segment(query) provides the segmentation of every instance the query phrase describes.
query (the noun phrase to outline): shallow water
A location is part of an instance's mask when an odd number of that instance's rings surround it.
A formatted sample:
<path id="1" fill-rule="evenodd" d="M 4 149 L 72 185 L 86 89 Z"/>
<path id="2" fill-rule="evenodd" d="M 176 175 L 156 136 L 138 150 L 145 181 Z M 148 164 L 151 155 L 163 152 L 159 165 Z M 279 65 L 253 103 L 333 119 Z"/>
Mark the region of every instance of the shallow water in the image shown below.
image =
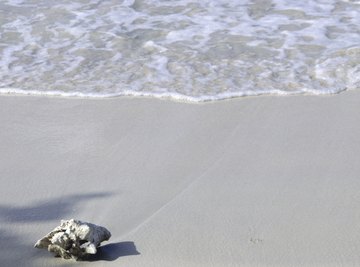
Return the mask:
<path id="1" fill-rule="evenodd" d="M 124 95 L 143 95 L 159 97 L 164 96 L 193 101 L 214 100 L 246 95 L 311 93 L 316 94 L 327 94 L 360 87 L 360 0 L 251 0 L 205 0 L 201 1 L 187 0 L 112 0 L 107 1 L 83 0 L 2 0 L 0 4 L 0 93 L 14 93 L 101 97 Z"/>

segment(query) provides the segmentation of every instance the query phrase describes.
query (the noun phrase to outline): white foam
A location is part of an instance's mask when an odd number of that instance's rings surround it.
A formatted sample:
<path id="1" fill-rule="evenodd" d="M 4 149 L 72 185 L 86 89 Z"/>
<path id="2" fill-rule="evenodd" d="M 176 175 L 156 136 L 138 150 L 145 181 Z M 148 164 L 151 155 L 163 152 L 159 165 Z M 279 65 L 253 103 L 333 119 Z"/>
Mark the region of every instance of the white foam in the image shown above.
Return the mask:
<path id="1" fill-rule="evenodd" d="M 229 0 L 205 1 L 181 0 L 171 2 L 150 0 L 107 1 L 55 1 L 40 0 L 34 5 L 18 0 L 10 0 L 0 3 L 2 9 L 7 11 L 2 18 L 0 53 L 0 93 L 32 94 L 91 97 L 104 97 L 125 95 L 163 97 L 192 101 L 207 101 L 249 95 L 274 94 L 325 94 L 359 88 L 360 42 L 360 32 L 359 1 L 325 0 L 275 0 L 266 2 Z"/>

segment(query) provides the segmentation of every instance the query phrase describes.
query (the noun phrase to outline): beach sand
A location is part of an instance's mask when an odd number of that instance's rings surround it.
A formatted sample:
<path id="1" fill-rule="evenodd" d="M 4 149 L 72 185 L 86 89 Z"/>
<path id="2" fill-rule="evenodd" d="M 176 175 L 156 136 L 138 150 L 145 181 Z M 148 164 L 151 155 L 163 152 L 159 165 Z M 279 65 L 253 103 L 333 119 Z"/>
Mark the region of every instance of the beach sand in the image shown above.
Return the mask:
<path id="1" fill-rule="evenodd" d="M 0 96 L 0 248 L 0 266 L 157 266 L 360 266 L 360 91 L 350 91 L 330 96 L 249 97 L 209 103 L 193 104 L 146 98 L 78 99 L 23 96 Z M 74 218 L 103 225 L 113 234 L 90 262 L 73 262 L 54 258 L 48 251 L 32 248 L 35 242 L 59 224 L 60 220 Z"/>

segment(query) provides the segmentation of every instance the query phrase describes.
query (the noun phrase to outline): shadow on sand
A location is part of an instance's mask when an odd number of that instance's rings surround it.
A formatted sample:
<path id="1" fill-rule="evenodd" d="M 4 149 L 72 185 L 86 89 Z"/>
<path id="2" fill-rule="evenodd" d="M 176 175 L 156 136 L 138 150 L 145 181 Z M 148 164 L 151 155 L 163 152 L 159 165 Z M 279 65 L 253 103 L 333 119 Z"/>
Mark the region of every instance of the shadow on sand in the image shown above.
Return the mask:
<path id="1" fill-rule="evenodd" d="M 134 242 L 128 241 L 124 241 L 126 242 L 111 243 L 100 247 L 99 246 L 97 254 L 93 255 L 89 255 L 87 258 L 82 260 L 83 261 L 87 261 L 91 262 L 96 261 L 114 261 L 121 257 L 139 255 L 141 254 L 138 252 Z"/>
<path id="2" fill-rule="evenodd" d="M 61 197 L 62 198 L 55 198 L 55 199 L 37 203 L 31 206 L 24 206 L 20 207 L 8 206 L 0 205 L 0 220 L 3 220 L 13 222 L 23 222 L 21 223 L 44 221 L 59 220 L 63 217 L 66 216 L 72 212 L 73 207 L 91 199 L 108 197 L 113 194 L 106 192 L 104 193 L 99 193 L 79 194 Z"/>
<path id="3" fill-rule="evenodd" d="M 106 192 L 97 192 L 99 193 L 78 194 L 70 195 L 29 204 L 24 206 L 16 206 L 0 205 L 0 248 L 2 248 L 0 252 L 1 266 L 38 266 L 35 260 L 47 255 L 43 262 L 47 262 L 51 256 L 45 251 L 34 249 L 33 245 L 37 237 L 27 241 L 27 235 L 17 233 L 13 231 L 11 225 L 15 224 L 18 226 L 24 225 L 24 229 L 27 229 L 27 223 L 54 221 L 58 221 L 72 213 L 74 207 L 79 206 L 84 202 L 94 199 L 109 197 L 114 193 Z M 111 243 L 100 247 L 97 254 L 90 257 L 87 261 L 114 261 L 120 257 L 140 254 L 137 250 L 133 242 L 128 241 L 126 242 Z M 71 262 L 66 262 L 66 266 L 71 266 Z M 40 232 L 46 232 L 52 229 L 45 229 Z M 42 236 L 39 232 L 38 239 Z"/>

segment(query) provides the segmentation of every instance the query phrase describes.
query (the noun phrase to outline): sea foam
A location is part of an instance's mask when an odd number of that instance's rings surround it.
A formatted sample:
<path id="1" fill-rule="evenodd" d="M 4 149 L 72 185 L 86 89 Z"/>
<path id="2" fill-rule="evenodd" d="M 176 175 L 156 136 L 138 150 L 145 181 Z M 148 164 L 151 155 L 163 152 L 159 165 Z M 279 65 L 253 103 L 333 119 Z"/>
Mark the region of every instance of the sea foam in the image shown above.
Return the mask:
<path id="1" fill-rule="evenodd" d="M 45 1 L 9 0 L 0 2 L 0 57 L 0 93 L 4 93 L 90 97 L 139 96 L 162 97 L 191 101 L 205 101 L 252 95 L 271 94 L 285 95 L 292 94 L 329 94 L 360 87 L 360 0 L 304 0 L 275 0 L 271 1 L 213 0 L 195 1 L 191 0 L 161 1 L 155 0 L 97 1 Z"/>

